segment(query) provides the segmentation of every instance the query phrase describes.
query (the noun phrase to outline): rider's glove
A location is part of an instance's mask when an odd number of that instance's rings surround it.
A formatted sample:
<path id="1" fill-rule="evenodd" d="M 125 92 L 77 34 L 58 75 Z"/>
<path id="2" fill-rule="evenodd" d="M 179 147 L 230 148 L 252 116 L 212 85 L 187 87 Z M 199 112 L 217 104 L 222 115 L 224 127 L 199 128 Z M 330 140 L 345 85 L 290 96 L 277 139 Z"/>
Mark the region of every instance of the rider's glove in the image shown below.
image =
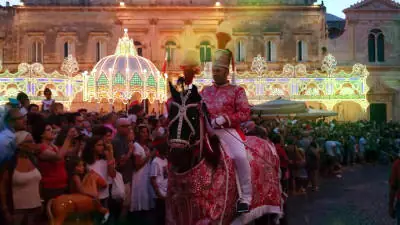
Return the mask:
<path id="1" fill-rule="evenodd" d="M 226 118 L 223 116 L 218 116 L 217 118 L 212 121 L 212 125 L 214 128 L 221 127 L 227 122 Z"/>

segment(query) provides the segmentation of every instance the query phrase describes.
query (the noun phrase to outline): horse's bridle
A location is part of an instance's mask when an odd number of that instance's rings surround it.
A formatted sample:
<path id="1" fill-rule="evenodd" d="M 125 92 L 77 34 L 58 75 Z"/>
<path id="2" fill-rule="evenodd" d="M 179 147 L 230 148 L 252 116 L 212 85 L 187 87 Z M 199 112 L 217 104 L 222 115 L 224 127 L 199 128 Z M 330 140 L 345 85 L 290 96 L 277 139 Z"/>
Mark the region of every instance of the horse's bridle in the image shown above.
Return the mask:
<path id="1" fill-rule="evenodd" d="M 191 93 L 191 89 L 189 89 L 185 95 L 181 91 L 180 96 L 182 104 L 178 104 L 178 103 L 174 101 L 170 103 L 177 107 L 178 111 L 177 115 L 173 118 L 171 120 L 168 127 L 169 130 L 170 126 L 178 120 L 177 135 L 178 136 L 174 139 L 170 139 L 169 142 L 171 149 L 175 148 L 186 149 L 190 149 L 195 146 L 200 145 L 203 139 L 202 137 L 203 135 L 202 123 L 199 124 L 201 124 L 200 131 L 200 139 L 191 145 L 189 141 L 183 140 L 181 138 L 183 122 L 185 119 L 185 121 L 188 125 L 191 131 L 191 134 L 189 138 L 190 141 L 190 137 L 196 134 L 196 131 L 192 123 L 189 119 L 186 113 L 188 109 L 193 108 L 197 108 L 199 107 L 199 103 L 186 104 L 187 101 Z"/>

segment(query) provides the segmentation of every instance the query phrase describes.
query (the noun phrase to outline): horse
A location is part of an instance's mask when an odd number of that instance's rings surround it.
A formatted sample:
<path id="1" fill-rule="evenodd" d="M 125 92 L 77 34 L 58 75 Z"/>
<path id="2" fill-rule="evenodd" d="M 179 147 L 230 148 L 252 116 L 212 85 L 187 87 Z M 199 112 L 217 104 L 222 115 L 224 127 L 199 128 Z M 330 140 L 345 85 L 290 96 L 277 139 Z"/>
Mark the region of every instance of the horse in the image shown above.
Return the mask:
<path id="1" fill-rule="evenodd" d="M 103 223 L 108 219 L 109 210 L 103 207 L 98 199 L 94 199 L 87 195 L 81 194 L 75 193 L 77 194 L 70 194 L 62 195 L 50 200 L 47 205 L 47 213 L 50 221 L 50 225 L 62 225 L 67 217 L 74 213 L 80 213 L 85 214 L 97 211 L 104 215 Z M 85 192 L 90 193 L 96 196 L 98 195 L 98 189 L 104 188 L 108 185 L 106 181 L 99 175 L 93 171 L 89 171 L 84 177 L 82 184 L 83 188 Z"/>
<path id="2" fill-rule="evenodd" d="M 273 144 L 269 141 L 253 136 L 246 137 L 245 145 L 248 152 L 252 174 L 253 198 L 250 213 L 236 214 L 236 203 L 240 196 L 233 160 L 223 151 L 223 144 L 213 132 L 208 119 L 207 107 L 202 101 L 201 97 L 195 85 L 189 90 L 179 91 L 169 82 L 172 97 L 168 103 L 169 116 L 168 135 L 169 150 L 168 157 L 170 164 L 168 176 L 168 190 L 166 202 L 167 208 L 167 219 L 168 225 L 210 225 L 247 224 L 255 221 L 261 224 L 274 224 L 282 214 L 282 200 L 279 177 L 279 158 Z"/>

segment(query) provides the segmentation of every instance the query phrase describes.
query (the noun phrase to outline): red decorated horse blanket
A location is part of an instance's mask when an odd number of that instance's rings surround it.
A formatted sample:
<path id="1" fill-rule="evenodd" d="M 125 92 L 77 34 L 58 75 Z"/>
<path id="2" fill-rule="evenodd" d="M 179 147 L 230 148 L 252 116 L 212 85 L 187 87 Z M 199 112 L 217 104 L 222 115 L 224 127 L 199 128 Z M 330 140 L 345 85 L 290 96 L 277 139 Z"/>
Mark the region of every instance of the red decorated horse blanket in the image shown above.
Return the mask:
<path id="1" fill-rule="evenodd" d="M 180 174 L 170 171 L 169 178 L 167 203 L 168 225 L 184 225 L 245 224 L 267 213 L 274 214 L 281 214 L 281 192 L 279 178 L 279 159 L 274 146 L 271 142 L 255 137 L 248 136 L 245 143 L 247 147 L 252 173 L 253 198 L 250 212 L 239 216 L 235 215 L 238 195 L 234 163 L 224 152 L 218 166 L 214 171 L 203 159 L 199 164 L 189 171 Z"/>

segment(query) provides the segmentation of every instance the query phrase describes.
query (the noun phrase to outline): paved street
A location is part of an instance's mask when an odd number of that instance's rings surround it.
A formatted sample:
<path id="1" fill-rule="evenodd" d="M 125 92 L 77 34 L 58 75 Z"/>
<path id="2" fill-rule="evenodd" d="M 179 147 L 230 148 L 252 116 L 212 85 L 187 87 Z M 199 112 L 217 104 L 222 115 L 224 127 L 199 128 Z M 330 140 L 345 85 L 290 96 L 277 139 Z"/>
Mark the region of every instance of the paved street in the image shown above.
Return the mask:
<path id="1" fill-rule="evenodd" d="M 291 197 L 288 203 L 289 225 L 394 225 L 395 221 L 389 217 L 387 212 L 388 190 L 388 185 L 387 180 L 391 167 L 379 165 L 375 166 L 370 165 L 362 166 L 357 165 L 351 168 L 346 168 L 342 178 L 332 178 L 322 180 L 319 193 L 314 193 L 310 192 L 308 195 Z"/>

